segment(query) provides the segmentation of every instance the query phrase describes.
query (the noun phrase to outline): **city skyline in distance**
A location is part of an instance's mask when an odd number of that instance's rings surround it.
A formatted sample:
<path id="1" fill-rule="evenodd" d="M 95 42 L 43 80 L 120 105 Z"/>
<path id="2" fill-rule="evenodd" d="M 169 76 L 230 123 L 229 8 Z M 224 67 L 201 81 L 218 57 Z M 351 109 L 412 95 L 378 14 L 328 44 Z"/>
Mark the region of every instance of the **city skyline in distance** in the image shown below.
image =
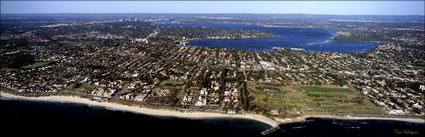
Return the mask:
<path id="1" fill-rule="evenodd" d="M 259 14 L 317 14 L 340 15 L 424 15 L 424 1 L 267 1 L 263 2 L 255 1 L 126 1 L 122 2 L 116 1 L 1 1 L 1 14 L 35 14 L 39 13 L 43 14 L 56 13 L 189 13 L 209 14 L 226 13 Z"/>

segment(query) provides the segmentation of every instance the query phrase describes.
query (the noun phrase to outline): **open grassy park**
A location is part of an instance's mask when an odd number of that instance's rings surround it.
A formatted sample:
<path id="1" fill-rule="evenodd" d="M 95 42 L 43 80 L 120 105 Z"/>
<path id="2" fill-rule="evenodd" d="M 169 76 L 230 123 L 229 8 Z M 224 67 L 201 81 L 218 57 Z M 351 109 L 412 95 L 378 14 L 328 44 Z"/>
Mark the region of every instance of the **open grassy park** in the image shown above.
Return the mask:
<path id="1" fill-rule="evenodd" d="M 162 88 L 171 89 L 180 89 L 181 87 L 184 83 L 184 81 L 172 80 L 165 80 L 161 82 L 159 86 Z"/>
<path id="2" fill-rule="evenodd" d="M 30 69 L 37 68 L 48 65 L 50 63 L 48 62 L 35 62 L 35 63 L 24 66 L 22 68 L 26 69 Z"/>
<path id="3" fill-rule="evenodd" d="M 298 90 L 303 93 L 303 97 L 310 108 L 316 110 L 328 111 L 339 112 L 350 112 L 371 113 L 376 113 L 377 111 L 375 106 L 368 100 L 362 95 L 353 88 L 344 88 L 332 85 L 327 85 L 325 86 L 298 86 Z"/>
<path id="4" fill-rule="evenodd" d="M 352 92 L 351 90 L 347 88 L 331 87 L 327 86 L 329 87 L 317 86 L 301 86 L 300 89 L 304 90 L 306 92 Z"/>
<path id="5" fill-rule="evenodd" d="M 307 105 L 302 99 L 296 92 L 295 89 L 290 88 L 281 86 L 279 84 L 275 83 L 276 84 L 270 83 L 261 83 L 249 82 L 248 84 L 248 88 L 251 93 L 249 94 L 255 97 L 254 98 L 253 104 L 254 102 L 257 106 L 264 107 L 277 108 L 290 109 L 302 109 L 307 108 Z M 277 93 L 273 94 L 269 94 L 264 91 L 265 90 L 270 90 L 277 91 Z"/>
<path id="6" fill-rule="evenodd" d="M 302 85 L 298 85 L 294 87 L 284 87 L 277 83 L 259 83 L 251 82 L 247 84 L 251 96 L 254 96 L 254 100 L 251 102 L 261 107 L 268 108 L 280 108 L 286 110 L 314 110 L 318 111 L 341 112 L 369 113 L 379 113 L 374 104 L 373 104 L 362 95 L 353 88 L 344 88 L 334 85 L 310 86 Z M 274 94 L 270 94 L 270 90 L 275 91 Z"/>

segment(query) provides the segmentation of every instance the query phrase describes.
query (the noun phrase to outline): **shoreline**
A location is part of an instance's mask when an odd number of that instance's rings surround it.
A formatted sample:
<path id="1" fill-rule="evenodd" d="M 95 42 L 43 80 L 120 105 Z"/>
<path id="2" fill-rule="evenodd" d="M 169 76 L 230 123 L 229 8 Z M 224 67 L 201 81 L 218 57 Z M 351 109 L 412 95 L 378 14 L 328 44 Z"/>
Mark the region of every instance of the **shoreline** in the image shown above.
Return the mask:
<path id="1" fill-rule="evenodd" d="M 278 122 L 272 119 L 265 116 L 253 114 L 237 114 L 233 115 L 220 113 L 206 112 L 181 112 L 172 110 L 164 109 L 154 109 L 141 107 L 124 105 L 115 103 L 105 102 L 99 102 L 90 100 L 90 99 L 72 96 L 54 96 L 32 97 L 27 97 L 10 94 L 11 93 L 0 92 L 0 97 L 8 99 L 28 100 L 35 101 L 61 102 L 72 103 L 76 103 L 96 106 L 105 107 L 107 109 L 125 111 L 141 114 L 155 116 L 168 116 L 180 118 L 193 119 L 202 119 L 225 118 L 234 118 L 247 119 L 257 121 L 268 125 L 272 127 L 280 126 Z"/>
<path id="2" fill-rule="evenodd" d="M 10 94 L 11 93 L 0 92 L 0 97 L 8 99 L 39 101 L 57 102 L 76 103 L 104 107 L 106 109 L 124 111 L 153 116 L 167 116 L 180 118 L 193 119 L 203 119 L 226 118 L 235 118 L 252 120 L 260 122 L 268 125 L 272 128 L 275 128 L 282 124 L 285 124 L 305 121 L 308 118 L 324 118 L 344 120 L 387 120 L 407 122 L 414 123 L 418 123 L 425 124 L 425 119 L 405 118 L 376 117 L 335 116 L 336 115 L 303 115 L 298 117 L 292 118 L 280 118 L 274 117 L 274 119 L 262 115 L 254 114 L 233 114 L 235 115 L 225 114 L 221 113 L 188 111 L 184 112 L 166 109 L 156 109 L 134 106 L 130 106 L 121 104 L 106 102 L 100 102 L 91 100 L 86 98 L 71 96 L 54 96 L 32 97 L 27 97 Z"/>
<path id="3" fill-rule="evenodd" d="M 280 118 L 276 118 L 280 123 L 281 124 L 285 124 L 304 121 L 308 118 L 318 118 L 327 119 L 346 120 L 385 120 L 396 121 L 407 122 L 412 123 L 425 124 L 425 119 L 411 118 L 400 118 L 382 117 L 367 117 L 349 116 L 344 116 L 326 115 L 306 115 L 298 117 L 294 118 L 283 118 L 285 119 Z"/>

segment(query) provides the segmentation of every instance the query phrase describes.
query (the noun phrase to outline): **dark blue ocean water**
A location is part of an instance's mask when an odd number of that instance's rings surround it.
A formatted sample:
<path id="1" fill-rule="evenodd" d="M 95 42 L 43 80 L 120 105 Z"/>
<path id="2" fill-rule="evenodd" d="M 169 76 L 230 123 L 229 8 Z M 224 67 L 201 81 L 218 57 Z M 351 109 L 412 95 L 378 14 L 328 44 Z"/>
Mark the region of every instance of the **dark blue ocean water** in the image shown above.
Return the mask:
<path id="1" fill-rule="evenodd" d="M 1 111 L 0 115 L 2 128 L 0 130 L 2 134 L 9 133 L 17 134 L 22 133 L 27 133 L 42 134 L 52 132 L 57 132 L 69 134 L 79 134 L 83 135 L 86 133 L 97 135 L 120 135 L 118 136 L 127 135 L 162 137 L 174 136 L 178 137 L 183 136 L 204 136 L 208 137 L 229 136 L 259 136 L 262 131 L 271 127 L 265 124 L 251 120 L 239 119 L 200 119 L 196 120 L 168 117 L 162 117 L 145 115 L 122 111 L 112 110 L 102 107 L 71 103 L 62 103 L 35 101 L 17 100 L 5 100 L 0 99 L 0 105 Z M 26 132 L 15 132 L 15 130 L 23 130 Z"/>
<path id="2" fill-rule="evenodd" d="M 279 129 L 272 133 L 267 136 L 280 137 L 341 137 L 421 137 L 425 135 L 425 123 L 411 123 L 398 121 L 382 120 L 345 120 L 335 119 L 313 118 L 308 118 L 305 122 L 293 123 L 281 125 Z"/>
<path id="3" fill-rule="evenodd" d="M 1 111 L 0 116 L 1 126 L 0 130 L 2 135 L 10 133 L 14 135 L 27 134 L 35 135 L 39 134 L 46 135 L 75 135 L 84 136 L 88 135 L 105 136 L 124 136 L 128 135 L 137 136 L 149 136 L 160 137 L 177 136 L 230 137 L 230 136 L 241 137 L 260 136 L 261 131 L 267 130 L 270 126 L 256 121 L 240 119 L 209 119 L 195 120 L 167 117 L 158 117 L 113 110 L 107 109 L 103 107 L 89 106 L 82 104 L 33 101 L 0 99 L 0 105 Z M 280 129 L 266 136 L 275 137 L 416 137 L 423 136 L 425 131 L 425 124 L 408 123 L 395 121 L 375 120 L 342 120 L 311 118 L 304 122 L 280 125 Z M 397 134 L 397 131 L 405 133 L 410 131 L 416 133 L 412 135 L 406 134 Z"/>
<path id="4" fill-rule="evenodd" d="M 258 38 L 236 39 L 206 39 L 191 41 L 185 45 L 199 46 L 220 47 L 233 48 L 244 49 L 248 49 L 258 51 L 266 51 L 271 50 L 275 47 L 296 48 L 300 48 L 304 49 L 308 51 L 327 52 L 364 52 L 369 50 L 379 45 L 379 43 L 367 42 L 340 42 L 330 41 L 333 37 L 337 36 L 336 32 L 340 30 L 336 29 L 318 28 L 300 28 L 278 27 L 265 27 L 256 25 L 236 24 L 177 24 L 165 23 L 159 25 L 166 26 L 200 26 L 210 28 L 242 29 L 252 29 L 267 32 L 273 34 L 279 35 L 281 37 L 271 38 Z"/>

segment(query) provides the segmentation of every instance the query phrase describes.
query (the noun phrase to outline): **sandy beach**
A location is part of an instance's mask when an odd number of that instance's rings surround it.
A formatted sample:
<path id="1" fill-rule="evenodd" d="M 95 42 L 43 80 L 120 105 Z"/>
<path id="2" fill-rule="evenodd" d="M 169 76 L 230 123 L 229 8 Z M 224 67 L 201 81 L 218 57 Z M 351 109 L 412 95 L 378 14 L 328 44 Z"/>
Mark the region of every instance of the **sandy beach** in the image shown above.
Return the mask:
<path id="1" fill-rule="evenodd" d="M 321 118 L 346 119 L 363 120 L 392 120 L 408 122 L 417 123 L 425 123 L 424 119 L 397 118 L 371 117 L 356 117 L 346 116 L 320 115 L 306 115 L 294 118 L 274 118 L 274 120 L 268 117 L 262 115 L 252 114 L 237 114 L 233 115 L 220 113 L 202 112 L 182 112 L 164 109 L 153 109 L 134 106 L 123 105 L 114 103 L 104 102 L 100 102 L 94 101 L 84 98 L 69 96 L 57 96 L 35 97 L 26 97 L 13 95 L 8 93 L 0 92 L 0 95 L 4 98 L 31 100 L 41 101 L 62 102 L 77 103 L 105 107 L 109 109 L 117 110 L 126 111 L 143 114 L 157 116 L 169 116 L 181 118 L 194 119 L 220 118 L 237 118 L 255 120 L 269 125 L 272 127 L 276 127 L 280 124 L 290 123 L 297 122 L 305 121 L 308 117 Z"/>
<path id="2" fill-rule="evenodd" d="M 66 96 L 57 96 L 35 97 L 28 97 L 18 96 L 7 93 L 1 92 L 1 96 L 5 98 L 17 99 L 30 100 L 42 101 L 61 102 L 77 103 L 105 107 L 109 109 L 117 110 L 126 111 L 143 114 L 157 116 L 169 116 L 181 118 L 194 119 L 220 118 L 237 118 L 255 120 L 269 125 L 275 127 L 279 125 L 279 123 L 265 116 L 253 114 L 236 114 L 234 115 L 218 113 L 200 112 L 182 112 L 170 110 L 162 109 L 153 109 L 134 106 L 123 105 L 119 104 L 104 102 L 99 102 L 90 100 L 85 98 Z"/>

